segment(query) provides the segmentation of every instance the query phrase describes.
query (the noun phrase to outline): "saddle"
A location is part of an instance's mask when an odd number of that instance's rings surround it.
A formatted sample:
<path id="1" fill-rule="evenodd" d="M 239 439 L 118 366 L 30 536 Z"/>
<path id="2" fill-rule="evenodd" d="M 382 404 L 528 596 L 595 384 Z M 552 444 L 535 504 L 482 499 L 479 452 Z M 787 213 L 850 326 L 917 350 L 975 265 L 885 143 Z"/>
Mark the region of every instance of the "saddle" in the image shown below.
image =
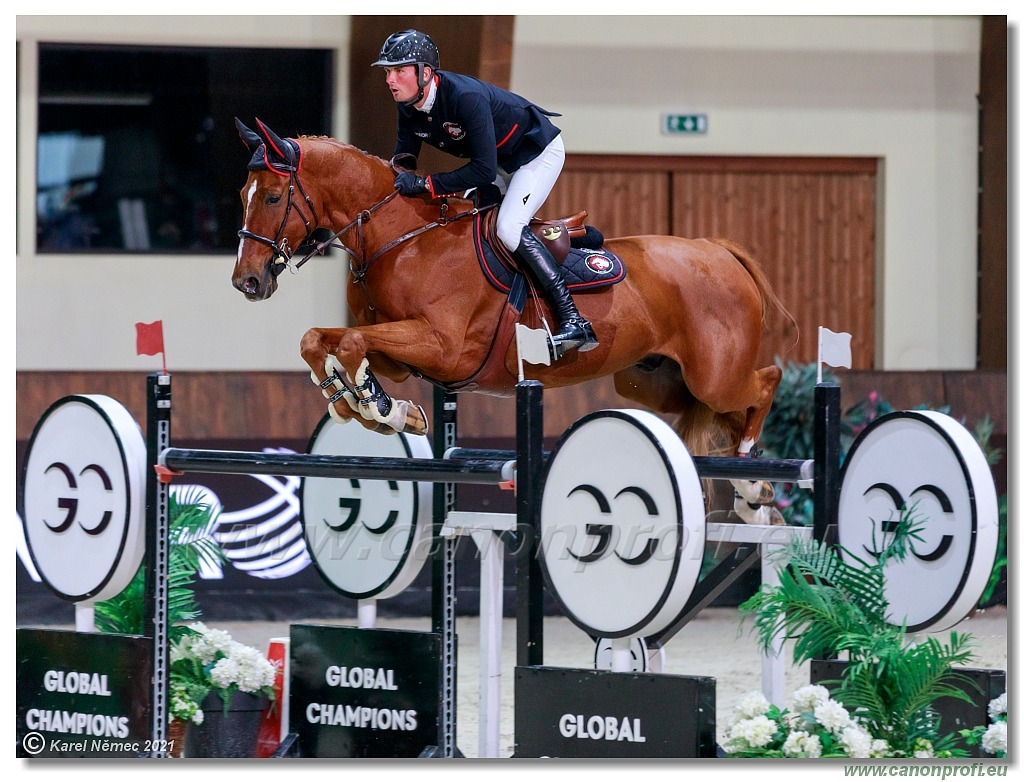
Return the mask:
<path id="1" fill-rule="evenodd" d="M 542 220 L 535 217 L 530 220 L 529 225 L 530 231 L 541 240 L 557 263 L 562 264 L 567 258 L 574 239 L 579 241 L 588 234 L 586 223 L 587 211 L 581 211 L 569 217 L 553 220 Z M 518 262 L 498 238 L 496 232 L 496 224 L 497 210 L 492 210 L 486 214 L 484 222 L 485 240 L 490 244 L 493 251 L 502 264 L 511 271 L 518 270 Z"/>
<path id="2" fill-rule="evenodd" d="M 604 236 L 596 229 L 584 223 L 588 213 L 583 211 L 569 217 L 552 220 L 531 219 L 529 227 L 547 248 L 558 265 L 567 287 L 574 291 L 595 290 L 615 284 L 625 277 L 626 271 L 621 259 L 604 248 Z M 497 210 L 491 210 L 478 216 L 475 233 L 479 261 L 486 277 L 499 291 L 508 292 L 513 279 L 521 273 L 518 261 L 499 239 L 496 232 Z"/>

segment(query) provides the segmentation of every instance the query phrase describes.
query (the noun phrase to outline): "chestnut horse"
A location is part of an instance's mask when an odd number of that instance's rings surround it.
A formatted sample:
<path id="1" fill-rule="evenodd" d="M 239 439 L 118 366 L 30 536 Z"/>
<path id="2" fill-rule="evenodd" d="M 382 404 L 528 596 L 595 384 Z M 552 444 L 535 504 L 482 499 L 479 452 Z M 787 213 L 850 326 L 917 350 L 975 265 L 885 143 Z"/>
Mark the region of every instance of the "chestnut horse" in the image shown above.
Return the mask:
<path id="1" fill-rule="evenodd" d="M 235 119 L 241 137 L 253 155 L 241 195 L 245 219 L 231 282 L 251 301 L 265 300 L 277 291 L 279 273 L 332 245 L 346 249 L 351 265 L 346 294 L 356 325 L 346 328 L 310 328 L 301 339 L 301 355 L 329 400 L 329 413 L 340 422 L 352 419 L 379 431 L 425 434 L 428 422 L 420 405 L 388 397 L 374 373 L 400 383 L 412 373 L 454 390 L 478 373 L 493 348 L 505 369 L 472 390 L 507 395 L 513 392 L 518 366 L 516 340 L 492 346 L 506 297 L 482 275 L 474 240 L 472 201 L 399 196 L 394 188 L 395 169 L 388 162 L 329 137 L 280 138 L 258 120 L 255 132 Z M 782 374 L 778 365 L 756 366 L 763 333 L 773 312 L 793 320 L 774 293 L 759 264 L 743 249 L 726 240 L 647 235 L 610 239 L 603 246 L 624 261 L 626 278 L 612 287 L 575 296 L 580 312 L 592 323 L 601 344 L 590 352 L 572 352 L 550 365 L 532 365 L 530 375 L 549 387 L 568 386 L 612 374 L 618 394 L 660 413 L 678 415 L 675 427 L 692 453 L 727 452 L 747 455 L 759 436 Z M 334 234 L 293 265 L 292 249 L 307 245 L 317 228 Z M 547 304 L 533 297 L 541 315 L 551 319 Z"/>

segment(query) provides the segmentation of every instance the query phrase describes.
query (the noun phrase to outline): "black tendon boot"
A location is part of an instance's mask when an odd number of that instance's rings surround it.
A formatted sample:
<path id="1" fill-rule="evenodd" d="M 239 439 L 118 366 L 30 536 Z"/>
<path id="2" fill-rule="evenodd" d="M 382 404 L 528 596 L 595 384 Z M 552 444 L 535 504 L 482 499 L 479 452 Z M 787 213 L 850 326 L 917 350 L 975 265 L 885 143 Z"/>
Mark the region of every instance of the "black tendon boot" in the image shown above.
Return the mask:
<path id="1" fill-rule="evenodd" d="M 583 352 L 593 349 L 599 344 L 591 325 L 579 312 L 559 272 L 557 265 L 547 249 L 528 227 L 523 227 L 520 244 L 514 253 L 531 274 L 552 307 L 560 328 L 552 336 L 557 360 L 567 350 L 577 349 Z"/>

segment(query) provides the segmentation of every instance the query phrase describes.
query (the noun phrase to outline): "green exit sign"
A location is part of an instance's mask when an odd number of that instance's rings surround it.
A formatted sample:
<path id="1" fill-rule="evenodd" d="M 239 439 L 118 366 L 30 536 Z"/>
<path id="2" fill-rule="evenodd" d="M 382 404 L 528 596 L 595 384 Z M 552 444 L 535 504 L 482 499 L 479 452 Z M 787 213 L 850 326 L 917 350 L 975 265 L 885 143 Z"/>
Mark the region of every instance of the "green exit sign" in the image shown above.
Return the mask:
<path id="1" fill-rule="evenodd" d="M 708 122 L 706 114 L 666 114 L 663 118 L 663 133 L 668 135 L 681 134 L 705 134 L 707 131 Z"/>

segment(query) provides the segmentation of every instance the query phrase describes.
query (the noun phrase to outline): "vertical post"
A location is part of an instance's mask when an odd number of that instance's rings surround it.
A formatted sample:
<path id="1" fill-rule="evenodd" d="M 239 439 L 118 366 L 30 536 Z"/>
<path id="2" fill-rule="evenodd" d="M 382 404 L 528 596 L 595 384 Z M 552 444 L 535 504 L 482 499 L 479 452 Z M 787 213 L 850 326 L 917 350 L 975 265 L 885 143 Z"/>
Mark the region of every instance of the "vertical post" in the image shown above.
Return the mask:
<path id="1" fill-rule="evenodd" d="M 821 383 L 815 387 L 814 482 L 814 539 L 828 544 L 835 543 L 837 535 L 837 513 L 840 460 L 840 431 L 841 411 L 839 386 L 833 383 Z"/>
<path id="2" fill-rule="evenodd" d="M 762 655 L 762 692 L 769 701 L 781 708 L 785 705 L 785 684 L 784 637 L 776 636 Z M 772 543 L 766 537 L 761 544 L 761 585 L 776 587 L 780 584 L 779 568 L 784 566 L 778 559 L 779 552 L 785 548 L 784 544 Z"/>
<path id="3" fill-rule="evenodd" d="M 516 385 L 516 469 L 517 561 L 516 606 L 517 628 L 517 666 L 537 666 L 543 664 L 543 577 L 539 560 L 539 520 L 543 463 L 543 385 L 536 380 L 525 380 Z"/>
<path id="4" fill-rule="evenodd" d="M 154 469 L 160 453 L 169 446 L 171 410 L 171 376 L 163 373 L 152 373 L 147 378 L 147 463 L 149 467 L 146 477 L 146 535 L 144 611 L 144 633 L 152 637 L 152 660 L 153 664 L 151 726 L 153 745 L 150 753 L 152 757 L 166 757 L 165 745 L 169 714 L 169 598 L 168 591 L 170 532 L 168 486 L 157 479 Z"/>
<path id="5" fill-rule="evenodd" d="M 478 758 L 499 758 L 500 730 L 501 669 L 504 569 L 504 543 L 494 530 L 480 529 L 470 533 L 481 557 L 480 570 L 480 627 L 479 631 L 480 655 L 479 687 L 480 695 L 480 719 L 478 739 Z"/>
<path id="6" fill-rule="evenodd" d="M 438 743 L 438 757 L 455 758 L 456 714 L 456 697 L 455 566 L 455 548 L 457 536 L 443 538 L 441 532 L 449 512 L 454 510 L 456 501 L 456 485 L 449 483 L 435 484 L 433 495 L 432 630 L 441 635 L 441 704 Z M 436 388 L 434 394 L 434 425 L 433 446 L 435 454 L 443 454 L 456 445 L 457 429 L 457 402 L 454 394 Z"/>

